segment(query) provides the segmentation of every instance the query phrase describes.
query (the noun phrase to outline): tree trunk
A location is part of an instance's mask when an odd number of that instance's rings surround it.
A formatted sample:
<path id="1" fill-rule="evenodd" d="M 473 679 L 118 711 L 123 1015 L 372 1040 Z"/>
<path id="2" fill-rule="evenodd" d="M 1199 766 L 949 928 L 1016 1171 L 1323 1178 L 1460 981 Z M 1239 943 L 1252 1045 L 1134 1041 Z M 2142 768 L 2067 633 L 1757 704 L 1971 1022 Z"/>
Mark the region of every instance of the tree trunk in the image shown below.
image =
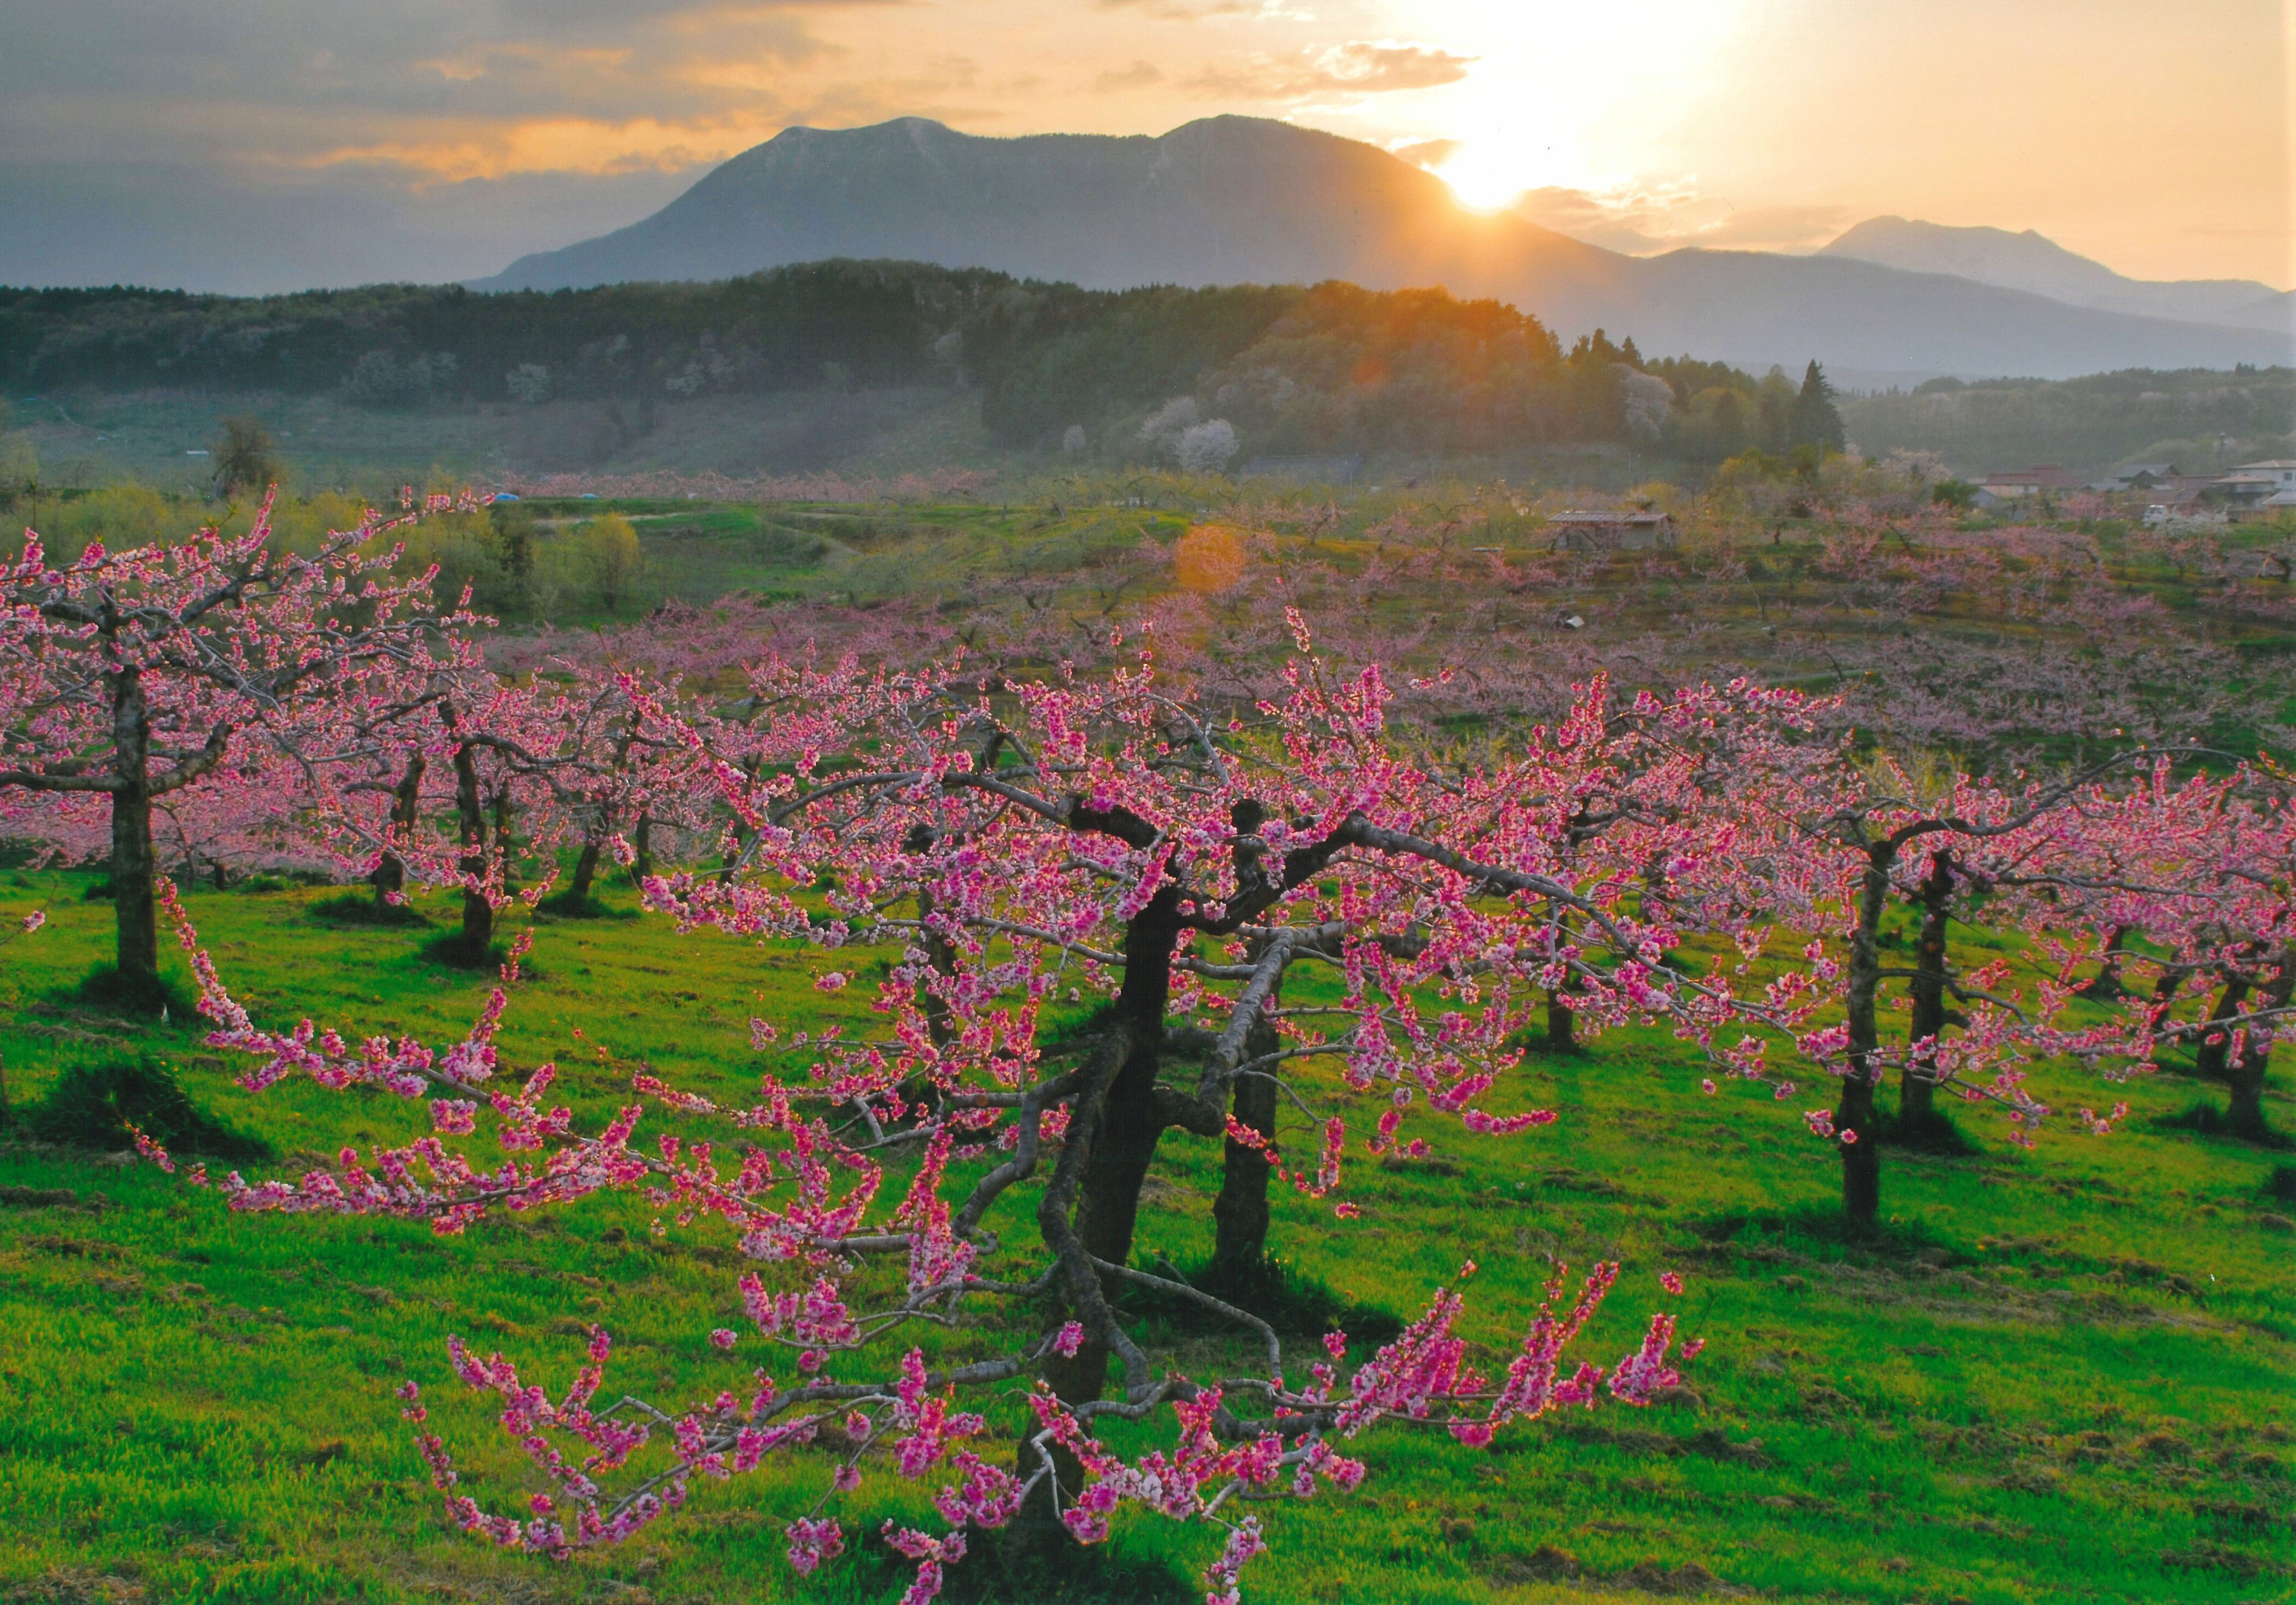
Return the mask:
<path id="1" fill-rule="evenodd" d="M 1161 1123 L 1153 1095 L 1169 987 L 1169 970 L 1180 933 L 1177 888 L 1166 888 L 1128 924 L 1125 979 L 1117 1001 L 1116 1018 L 1128 1043 L 1127 1056 L 1091 1128 L 1073 1224 L 1078 1239 L 1093 1257 L 1113 1265 L 1128 1264 L 1136 1228 L 1139 1198 L 1160 1135 Z M 1052 1356 L 1045 1373 L 1059 1397 L 1071 1405 L 1103 1396 L 1111 1351 L 1104 1339 L 1088 1336 L 1071 1360 Z M 1103 1294 L 1114 1294 L 1118 1282 L 1103 1275 Z"/>
<path id="2" fill-rule="evenodd" d="M 412 755 L 394 792 L 393 805 L 388 818 L 393 840 L 409 839 L 420 818 L 420 788 L 428 763 L 420 752 Z M 390 904 L 405 890 L 405 863 L 397 852 L 386 846 L 370 876 L 378 907 Z"/>
<path id="3" fill-rule="evenodd" d="M 459 839 L 463 850 L 457 860 L 457 872 L 464 877 L 461 942 L 467 954 L 482 954 L 492 942 L 494 908 L 491 901 L 480 888 L 487 872 L 487 821 L 474 755 L 468 744 L 457 744 L 454 752 Z"/>
<path id="4" fill-rule="evenodd" d="M 1936 1044 L 1949 1023 L 1945 1000 L 1947 979 L 1947 939 L 1954 881 L 1949 851 L 1933 853 L 1929 874 L 1917 888 L 1922 915 L 1911 992 L 1912 1010 L 1910 1040 L 1915 1045 L 1929 1041 L 1930 1047 L 1915 1046 L 1900 1076 L 1899 1123 L 1915 1128 L 1935 1120 Z"/>
<path id="5" fill-rule="evenodd" d="M 1212 1266 L 1229 1286 L 1258 1273 L 1265 1265 L 1271 1216 L 1267 1194 L 1272 1165 L 1262 1151 L 1230 1137 L 1225 1139 L 1222 1186 L 1212 1208 L 1216 1232 Z M 1273 1141 L 1277 1127 L 1278 1088 L 1271 1064 L 1259 1074 L 1239 1077 L 1233 1089 L 1233 1116 L 1239 1124 Z M 1264 1011 L 1247 1033 L 1244 1053 L 1247 1061 L 1275 1053 L 1281 1047 L 1281 1038 Z M 1276 1007 L 1279 990 L 1271 988 L 1265 1008 Z"/>
<path id="6" fill-rule="evenodd" d="M 652 823 L 650 813 L 642 813 L 637 821 L 631 844 L 634 855 L 631 871 L 634 879 L 642 888 L 644 880 L 653 873 L 653 860 L 652 842 Z"/>
<path id="7" fill-rule="evenodd" d="M 958 952 L 949 938 L 934 926 L 935 900 L 930 888 L 921 888 L 915 899 L 921 941 L 932 973 L 938 977 L 953 978 L 957 973 Z M 918 982 L 916 998 L 926 1021 L 929 1039 L 937 1050 L 946 1050 L 955 1038 L 949 1006 L 945 997 L 934 990 L 929 979 Z M 922 826 L 912 835 L 913 851 L 928 851 L 933 839 L 929 830 Z"/>
<path id="8" fill-rule="evenodd" d="M 514 802 L 509 780 L 504 777 L 493 797 L 491 810 L 491 837 L 494 855 L 504 895 L 516 889 L 513 859 L 513 839 L 512 827 L 514 817 Z"/>
<path id="9" fill-rule="evenodd" d="M 2115 1001 L 2128 995 L 2121 979 L 2121 965 L 2128 950 L 2125 943 L 2133 931 L 2133 927 L 2123 925 L 2115 927 L 2109 936 L 2102 954 L 2099 970 L 2090 979 L 2074 989 L 2073 995 L 2100 1001 Z"/>
<path id="10" fill-rule="evenodd" d="M 2231 1027 L 2226 1027 L 2211 1036 L 2203 1033 L 2195 1048 L 2194 1068 L 2196 1075 L 2207 1080 L 2227 1081 L 2231 1055 Z M 2211 1024 L 2230 1020 L 2245 1002 L 2253 984 L 2244 977 L 2228 976 L 2208 1018 Z"/>
<path id="11" fill-rule="evenodd" d="M 121 979 L 157 982 L 159 953 L 154 881 L 156 870 L 151 800 L 140 785 L 112 793 L 111 875 L 116 921 L 116 965 Z"/>
<path id="12" fill-rule="evenodd" d="M 2270 1135 L 2262 1104 L 2262 1091 L 2270 1052 L 2270 1041 L 2259 1042 L 2253 1032 L 2238 1054 L 2234 1055 L 2226 1077 L 2228 1095 L 2227 1127 L 2232 1134 L 2244 1141 L 2258 1142 Z"/>
<path id="13" fill-rule="evenodd" d="M 1546 1043 L 1550 1051 L 1576 1052 L 1574 1011 L 1564 1000 L 1564 989 L 1558 988 L 1548 992 L 1546 1008 Z"/>
<path id="14" fill-rule="evenodd" d="M 1842 1161 L 1842 1200 L 1845 1215 L 1853 1222 L 1868 1225 L 1877 1218 L 1881 1188 L 1879 1151 L 1874 1132 L 1875 1085 L 1873 1081 L 1852 1076 L 1844 1079 L 1834 1120 Z"/>
<path id="15" fill-rule="evenodd" d="M 1841 1153 L 1843 1208 L 1850 1221 L 1870 1224 L 1877 1216 L 1880 1191 L 1879 1153 L 1874 1126 L 1875 1082 L 1879 1075 L 1877 1003 L 1880 984 L 1879 927 L 1890 894 L 1889 871 L 1895 852 L 1884 843 L 1870 848 L 1852 939 L 1850 979 L 1847 1003 L 1849 1062 L 1834 1120 L 1837 1142 Z"/>
<path id="16" fill-rule="evenodd" d="M 1177 890 L 1161 891 L 1128 927 L 1125 979 L 1117 1002 L 1115 1028 L 1124 1034 L 1127 1055 L 1095 1118 L 1072 1119 L 1065 1141 L 1071 1149 L 1081 1143 L 1082 1173 L 1072 1226 L 1086 1250 L 1105 1263 L 1121 1265 L 1128 1261 L 1141 1190 L 1161 1130 L 1153 1095 L 1172 957 L 1178 945 Z M 1055 1518 L 1054 1488 L 1040 1483 L 1027 1501 L 1004 1546 L 1010 1562 L 1056 1577 L 1074 1554 L 1073 1540 Z M 1102 1396 L 1111 1351 L 1103 1339 L 1088 1336 L 1071 1358 L 1051 1353 L 1045 1360 L 1045 1378 L 1061 1401 L 1074 1406 Z M 1062 1503 L 1082 1488 L 1082 1467 L 1063 1450 L 1054 1453 Z M 1029 1443 L 1033 1423 L 1021 1434 L 1020 1474 L 1025 1478 L 1037 1470 Z M 1102 1276 L 1103 1294 L 1113 1290 L 1115 1279 Z"/>
<path id="17" fill-rule="evenodd" d="M 113 764 L 120 788 L 111 793 L 111 849 L 110 868 L 116 921 L 116 966 L 122 981 L 157 984 L 159 952 L 154 885 L 156 857 L 152 830 L 149 769 L 150 733 L 147 707 L 139 668 L 125 666 L 112 676 Z"/>
<path id="18" fill-rule="evenodd" d="M 568 892 L 569 900 L 578 905 L 586 903 L 590 897 L 596 871 L 601 857 L 601 848 L 596 842 L 586 842 L 578 855 Z"/>
<path id="19" fill-rule="evenodd" d="M 2272 1136 L 2263 1107 L 2262 1095 L 2278 1021 L 2269 1021 L 2252 1028 L 2246 1033 L 2239 1052 L 2232 1056 L 2226 1075 L 2228 1094 L 2227 1126 L 2232 1134 L 2246 1142 L 2262 1142 Z M 2259 1003 L 2266 1009 L 2285 1008 L 2296 993 L 2296 948 L 2284 949 L 2276 975 L 2262 988 Z"/>

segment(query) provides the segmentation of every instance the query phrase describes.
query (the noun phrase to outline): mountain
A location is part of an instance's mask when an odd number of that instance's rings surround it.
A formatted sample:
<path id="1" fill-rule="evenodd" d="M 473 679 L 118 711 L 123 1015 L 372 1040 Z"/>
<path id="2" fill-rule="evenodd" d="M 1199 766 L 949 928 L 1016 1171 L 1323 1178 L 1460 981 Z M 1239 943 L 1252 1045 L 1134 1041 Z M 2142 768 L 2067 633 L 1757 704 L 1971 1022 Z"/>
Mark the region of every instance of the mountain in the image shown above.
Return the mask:
<path id="1" fill-rule="evenodd" d="M 1685 250 L 1642 259 L 1583 243 L 1508 213 L 1478 214 L 1461 206 L 1440 179 L 1376 147 L 1267 119 L 1218 116 L 1154 137 L 1052 135 L 1005 139 L 969 136 L 922 118 L 849 130 L 792 129 L 724 163 L 655 215 L 603 237 L 521 258 L 478 289 L 554 289 L 643 280 L 716 280 L 784 264 L 842 257 L 912 259 L 1107 288 L 1347 280 L 1375 290 L 1440 284 L 1457 296 L 1498 298 L 1538 315 L 1567 340 L 1600 326 L 1652 353 L 1685 351 L 1744 364 L 1798 367 L 1812 355 L 1849 373 L 2063 376 L 2126 367 L 2216 367 L 2296 361 L 2296 340 L 2280 334 L 2071 306 L 2037 293 L 1833 256 Z"/>
<path id="2" fill-rule="evenodd" d="M 479 289 L 579 287 L 632 279 L 718 279 L 803 260 L 893 256 L 1116 290 L 1150 283 L 1285 283 L 1345 277 L 1370 287 L 1429 282 L 1426 274 L 1469 265 L 1497 272 L 1519 265 L 1565 283 L 1603 276 L 1614 255 L 1513 218 L 1477 217 L 1458 206 L 1441 180 L 1373 146 L 1272 120 L 1225 116 L 1192 122 L 1160 137 L 1058 135 L 985 139 L 915 117 L 850 131 L 792 128 L 721 165 L 653 217 L 600 238 L 521 258 Z"/>
<path id="3" fill-rule="evenodd" d="M 1822 249 L 1820 253 L 1921 273 L 1948 274 L 1982 283 L 2037 293 L 2076 306 L 2153 317 L 2284 332 L 2296 323 L 2296 296 L 2253 280 L 2145 281 L 2128 278 L 2030 229 L 2021 233 L 1991 227 L 1956 227 L 1889 216 L 1862 221 Z"/>

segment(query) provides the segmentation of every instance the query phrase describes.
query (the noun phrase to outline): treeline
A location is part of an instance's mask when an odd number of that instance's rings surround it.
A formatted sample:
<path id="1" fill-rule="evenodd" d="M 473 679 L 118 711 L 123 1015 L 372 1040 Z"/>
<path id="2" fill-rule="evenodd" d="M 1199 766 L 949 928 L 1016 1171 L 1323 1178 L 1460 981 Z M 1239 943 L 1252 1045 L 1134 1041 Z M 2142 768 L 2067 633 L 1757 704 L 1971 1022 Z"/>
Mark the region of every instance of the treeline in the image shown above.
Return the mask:
<path id="1" fill-rule="evenodd" d="M 2296 454 L 2296 370 L 2284 368 L 2170 371 L 2129 370 L 2064 381 L 2007 380 L 1965 383 L 1948 378 L 1934 380 L 1912 390 L 1845 399 L 1842 406 L 1850 434 L 1867 453 L 1881 454 L 1900 446 L 1937 452 L 1961 472 L 1978 474 L 2052 461 L 2087 474 L 2133 461 L 2173 461 L 2188 472 L 2207 472 L 2253 460 Z"/>
<path id="2" fill-rule="evenodd" d="M 577 291 L 480 293 L 457 286 L 388 285 L 249 299 L 132 289 L 0 291 L 0 381 L 19 391 L 165 387 L 341 394 L 365 405 L 693 395 L 707 389 L 770 390 L 844 384 L 882 386 L 925 382 L 955 361 L 942 337 L 978 319 L 986 304 L 1015 287 L 1004 274 L 897 263 L 837 262 L 800 266 L 723 283 L 616 285 Z"/>
<path id="3" fill-rule="evenodd" d="M 1718 461 L 1752 445 L 1785 446 L 1795 387 L 1683 357 L 1653 364 L 1599 332 L 1566 352 L 1538 318 L 1495 300 L 1457 301 L 1439 291 L 1368 291 L 1344 283 L 1106 291 L 912 263 L 827 261 L 712 283 L 631 284 L 547 293 L 401 285 L 247 299 L 136 290 L 0 291 L 0 382 L 19 392 L 160 389 L 333 394 L 371 408 L 610 400 L 650 404 L 709 394 L 947 385 L 978 387 L 988 435 L 1004 447 L 1088 443 L 1103 457 L 1137 447 L 1142 419 L 1177 397 L 1230 422 L 1251 452 L 1361 450 L 1488 451 L 1551 441 L 1636 441 Z M 1724 426 L 1685 434 L 1683 422 L 1702 404 Z M 1725 391 L 1748 398 L 1740 411 L 1698 397 Z"/>

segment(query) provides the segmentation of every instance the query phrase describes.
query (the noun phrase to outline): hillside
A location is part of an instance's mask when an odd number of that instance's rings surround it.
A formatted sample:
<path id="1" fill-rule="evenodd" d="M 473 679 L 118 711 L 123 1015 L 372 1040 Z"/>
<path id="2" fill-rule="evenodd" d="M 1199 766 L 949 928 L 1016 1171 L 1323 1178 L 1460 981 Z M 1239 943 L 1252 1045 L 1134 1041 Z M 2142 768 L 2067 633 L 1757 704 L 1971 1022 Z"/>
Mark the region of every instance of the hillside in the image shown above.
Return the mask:
<path id="1" fill-rule="evenodd" d="M 1936 452 L 1958 471 L 1973 476 L 2038 462 L 2058 462 L 2085 475 L 2099 475 L 2114 464 L 2136 461 L 2174 462 L 2187 471 L 2206 473 L 2246 461 L 2296 454 L 2296 373 L 2281 369 L 2250 373 L 2128 372 L 2094 375 L 2065 382 L 1997 381 L 1964 386 L 1941 380 L 1915 392 L 1846 397 L 1841 407 L 1850 438 L 1871 454 L 1903 448 Z"/>
<path id="2" fill-rule="evenodd" d="M 1092 448 L 1112 462 L 1140 454 L 1144 418 L 1175 397 L 1229 419 L 1243 449 L 1285 452 L 1400 448 L 1441 455 L 1557 442 L 1628 439 L 1630 348 L 1583 340 L 1567 355 L 1539 321 L 1491 301 L 1463 302 L 1432 291 L 1373 293 L 1343 284 L 1097 291 L 912 263 L 824 262 L 702 284 L 632 284 L 546 294 L 403 286 L 245 299 L 127 291 L 0 292 L 0 381 L 17 391 L 127 393 L 204 389 L 335 397 L 370 412 L 406 414 L 494 407 L 497 422 L 480 426 L 524 466 L 590 466 L 653 434 L 663 413 L 701 398 L 807 395 L 822 427 L 760 451 L 770 466 L 823 467 L 864 427 L 847 397 L 892 390 L 978 393 L 978 416 L 995 446 Z M 597 414 L 559 434 L 498 421 L 581 403 Z"/>
<path id="3" fill-rule="evenodd" d="M 1507 213 L 1479 214 L 1462 207 L 1439 178 L 1373 146 L 1267 119 L 1221 116 L 1193 122 L 1160 137 L 1054 135 L 982 139 L 914 117 L 849 131 L 793 128 L 722 165 L 653 217 L 603 237 L 522 258 L 478 289 L 560 289 L 640 280 L 709 280 L 833 256 L 896 258 L 1071 281 L 1089 288 L 1344 280 L 1377 290 L 1439 284 L 1463 297 L 1493 296 L 1534 314 L 1567 339 L 1598 328 L 1635 330 L 1647 349 L 1693 350 L 1758 369 L 1818 357 L 1837 370 L 1893 374 L 2021 374 L 2053 378 L 2125 366 L 2206 367 L 2289 361 L 2296 348 L 2285 331 L 2237 329 L 2071 305 L 2028 291 L 1832 258 L 1686 250 L 1644 260 L 1582 243 Z"/>
<path id="4" fill-rule="evenodd" d="M 2152 317 L 2286 332 L 2296 319 L 2296 296 L 2253 280 L 2142 281 L 2127 277 L 2030 229 L 2020 233 L 1992 227 L 1955 227 L 1890 216 L 1866 219 L 1827 244 L 1819 253 L 1924 274 L 1948 274 L 1981 283 L 2041 295 L 2075 306 Z"/>

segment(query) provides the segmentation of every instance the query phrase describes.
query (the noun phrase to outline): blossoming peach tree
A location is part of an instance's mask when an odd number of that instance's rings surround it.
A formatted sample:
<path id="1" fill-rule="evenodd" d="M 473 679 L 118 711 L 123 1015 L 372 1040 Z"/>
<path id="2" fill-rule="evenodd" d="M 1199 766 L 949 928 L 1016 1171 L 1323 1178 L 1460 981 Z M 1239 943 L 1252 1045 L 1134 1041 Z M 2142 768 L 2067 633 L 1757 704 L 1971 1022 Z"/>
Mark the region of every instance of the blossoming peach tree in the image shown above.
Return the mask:
<path id="1" fill-rule="evenodd" d="M 114 552 L 93 543 L 70 561 L 52 564 L 36 536 L 0 572 L 0 812 L 12 834 L 81 856 L 107 851 L 117 921 L 117 968 L 130 987 L 157 983 L 154 810 L 204 854 L 260 849 L 287 821 L 281 791 L 293 771 L 336 744 L 343 709 L 376 675 L 394 675 L 474 620 L 431 606 L 431 573 L 396 573 L 397 549 L 376 550 L 393 529 L 461 503 L 437 495 L 417 505 L 411 490 L 398 517 L 369 512 L 356 528 L 330 534 L 309 554 L 280 549 L 273 538 L 268 496 L 248 530 L 234 536 L 210 528 L 186 541 Z"/>
<path id="2" fill-rule="evenodd" d="M 428 1100 L 433 1134 L 285 1182 L 222 1182 L 234 1208 L 408 1216 L 452 1234 L 486 1216 L 635 1192 L 684 1226 L 714 1224 L 739 1241 L 749 1335 L 713 1331 L 717 1347 L 772 1355 L 706 1403 L 596 1404 L 611 1344 L 595 1327 L 580 1377 L 554 1400 L 504 1357 L 449 1345 L 461 1378 L 493 1393 L 542 1485 L 521 1511 L 488 1510 L 464 1493 L 413 1382 L 402 1396 L 454 1520 L 503 1544 L 552 1554 L 622 1538 L 682 1503 L 695 1477 L 735 1478 L 796 1445 L 835 1445 L 819 1498 L 787 1523 L 790 1561 L 809 1573 L 846 1544 L 836 1504 L 874 1463 L 933 1484 L 939 1530 L 885 1523 L 885 1542 L 916 1562 L 915 1602 L 989 1529 L 1095 1542 L 1128 1508 L 1223 1530 L 1208 1598 L 1235 1601 L 1242 1565 L 1262 1548 L 1260 1502 L 1359 1483 L 1354 1442 L 1382 1423 L 1445 1433 L 1466 1447 L 1556 1408 L 1642 1404 L 1676 1380 L 1674 1317 L 1652 1314 L 1638 1347 L 1607 1367 L 1568 1352 L 1620 1273 L 1614 1264 L 1550 1283 L 1502 1375 L 1469 1365 L 1458 1284 L 1361 1364 L 1335 1331 L 1302 1368 L 1264 1314 L 1133 1258 L 1141 1199 L 1167 1141 L 1223 1143 L 1218 1256 L 1235 1264 L 1264 1255 L 1272 1181 L 1350 1221 L 1349 1156 L 1424 1159 L 1431 1134 L 1503 1140 L 1553 1120 L 1511 1095 L 1523 1030 L 1561 994 L 1583 1030 L 1660 1022 L 1731 1074 L 1764 1075 L 1758 1032 L 1829 1041 L 1820 969 L 1788 957 L 1759 987 L 1743 980 L 1769 936 L 1751 892 L 1784 851 L 1736 799 L 1738 778 L 1809 724 L 1800 698 L 1740 684 L 1612 702 L 1598 684 L 1569 719 L 1472 766 L 1438 764 L 1388 726 L 1381 672 L 1340 675 L 1309 655 L 1300 637 L 1277 696 L 1219 712 L 1167 689 L 1148 660 L 1104 676 L 1014 684 L 946 666 L 914 672 L 767 662 L 749 672 L 757 719 L 705 722 L 632 676 L 622 686 L 648 745 L 683 753 L 726 812 L 726 868 L 649 877 L 648 900 L 686 929 L 802 943 L 825 955 L 816 985 L 836 992 L 878 962 L 872 1031 L 759 1018 L 750 1028 L 764 1065 L 755 1099 L 730 1107 L 637 1072 L 631 1101 L 594 1132 L 550 1101 L 551 1064 L 509 1085 L 494 1045 L 523 942 L 472 1033 L 449 1049 L 262 1027 L 234 1002 L 169 894 L 220 1046 L 253 1056 L 250 1088 L 293 1077 Z M 1235 1330 L 1253 1360 L 1224 1374 L 1189 1376 L 1142 1345 L 1120 1313 L 1128 1288 L 1188 1303 Z M 947 1330 L 983 1305 L 1004 1307 L 1004 1353 L 936 1365 Z M 1023 1424 L 1012 1458 L 978 1448 L 1000 1396 Z M 1164 1416 L 1177 1432 L 1168 1445 L 1127 1455 L 1111 1438 Z M 1351 1128 L 1345 1106 L 1369 1095 L 1383 1106 L 1368 1130 Z M 1681 954 L 1700 936 L 1722 955 L 1702 967 Z M 479 1158 L 482 1115 L 504 1158 Z"/>

